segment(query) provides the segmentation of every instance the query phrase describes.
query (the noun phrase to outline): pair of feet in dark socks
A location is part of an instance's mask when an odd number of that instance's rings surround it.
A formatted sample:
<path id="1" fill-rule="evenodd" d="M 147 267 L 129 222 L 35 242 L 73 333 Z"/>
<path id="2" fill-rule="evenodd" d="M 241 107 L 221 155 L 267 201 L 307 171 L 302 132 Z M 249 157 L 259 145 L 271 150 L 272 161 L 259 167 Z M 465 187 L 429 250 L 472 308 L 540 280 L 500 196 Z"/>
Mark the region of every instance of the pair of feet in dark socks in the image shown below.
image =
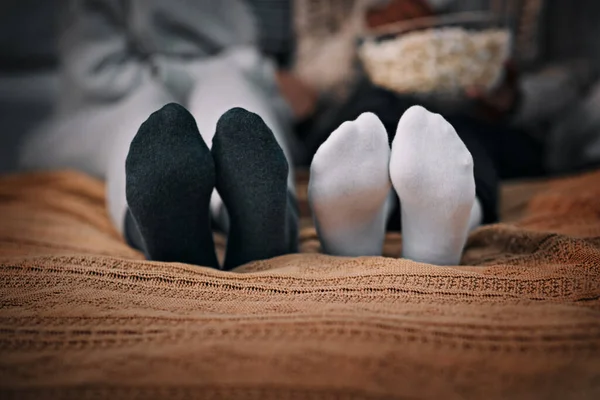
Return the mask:
<path id="1" fill-rule="evenodd" d="M 209 202 L 215 186 L 229 214 L 230 225 L 225 259 L 223 268 L 228 270 L 251 261 L 269 258 L 297 251 L 297 205 L 287 189 L 288 164 L 283 152 L 271 131 L 259 116 L 240 108 L 230 109 L 219 119 L 211 150 L 203 140 L 193 117 L 183 106 L 171 103 L 152 114 L 141 126 L 131 144 L 126 163 L 126 196 L 129 207 L 125 222 L 126 237 L 130 245 L 143 251 L 149 260 L 179 262 L 219 268 L 212 235 Z"/>

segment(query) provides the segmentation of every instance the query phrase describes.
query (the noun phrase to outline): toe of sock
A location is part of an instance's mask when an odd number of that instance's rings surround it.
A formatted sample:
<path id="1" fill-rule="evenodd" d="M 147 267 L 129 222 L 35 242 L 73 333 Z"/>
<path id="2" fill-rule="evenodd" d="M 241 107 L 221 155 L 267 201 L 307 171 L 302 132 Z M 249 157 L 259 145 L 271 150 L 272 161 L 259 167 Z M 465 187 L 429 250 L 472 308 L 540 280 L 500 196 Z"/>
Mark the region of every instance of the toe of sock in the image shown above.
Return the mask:
<path id="1" fill-rule="evenodd" d="M 195 120 L 191 113 L 186 108 L 179 104 L 175 103 L 169 103 L 164 106 L 150 115 L 146 122 L 141 126 L 143 127 L 149 125 L 155 132 L 159 128 L 166 128 L 172 125 L 186 127 L 192 126 L 197 128 Z"/>
<path id="2" fill-rule="evenodd" d="M 242 135 L 250 130 L 254 131 L 258 129 L 271 131 L 260 116 L 245 109 L 240 107 L 235 107 L 225 112 L 219 119 L 217 123 L 217 129 L 216 127 L 217 134 L 222 133 L 218 136 L 223 136 L 224 132 L 227 136 Z M 220 140 L 216 136 L 213 140 Z"/>
<path id="3" fill-rule="evenodd" d="M 216 134 L 213 138 L 212 152 L 217 168 L 228 167 L 242 170 L 246 167 L 266 168 L 273 165 L 283 166 L 282 170 L 287 178 L 288 165 L 283 151 L 271 130 L 260 116 L 237 106 L 229 110 L 221 116 L 217 124 Z"/>

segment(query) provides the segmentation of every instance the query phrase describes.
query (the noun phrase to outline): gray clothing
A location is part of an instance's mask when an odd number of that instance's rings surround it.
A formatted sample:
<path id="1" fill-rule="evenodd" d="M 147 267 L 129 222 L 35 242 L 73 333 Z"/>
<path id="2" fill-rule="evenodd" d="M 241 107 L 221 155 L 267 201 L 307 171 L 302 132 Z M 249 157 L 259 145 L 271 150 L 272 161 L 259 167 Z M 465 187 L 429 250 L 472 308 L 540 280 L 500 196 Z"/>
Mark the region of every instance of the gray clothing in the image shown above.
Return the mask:
<path id="1" fill-rule="evenodd" d="M 70 2 L 62 27 L 60 46 L 61 68 L 61 97 L 54 118 L 31 135 L 20 158 L 21 168 L 73 168 L 107 180 L 107 205 L 114 225 L 122 232 L 126 207 L 125 190 L 125 161 L 131 140 L 144 119 L 170 101 L 185 105 L 195 117 L 204 140 L 210 147 L 218 118 L 231 107 L 242 107 L 260 115 L 272 130 L 291 164 L 288 142 L 291 138 L 292 112 L 278 92 L 275 80 L 275 67 L 272 61 L 262 56 L 257 49 L 256 21 L 248 5 L 240 0 L 199 0 L 192 2 L 181 0 L 75 0 Z M 222 216 L 222 202 L 215 191 L 210 205 L 214 216 Z M 293 188 L 293 171 L 290 167 L 289 184 Z"/>
<path id="2" fill-rule="evenodd" d="M 193 7 L 185 0 L 164 1 L 160 0 L 75 0 L 69 2 L 63 13 L 59 49 L 62 70 L 63 88 L 59 112 L 71 113 L 73 109 L 92 103 L 109 103 L 122 98 L 141 85 L 145 77 L 152 75 L 157 66 L 156 58 L 160 56 L 179 59 L 205 58 L 233 46 L 253 46 L 256 42 L 256 32 L 254 18 L 244 2 L 236 0 L 217 1 L 203 0 L 195 2 Z"/>

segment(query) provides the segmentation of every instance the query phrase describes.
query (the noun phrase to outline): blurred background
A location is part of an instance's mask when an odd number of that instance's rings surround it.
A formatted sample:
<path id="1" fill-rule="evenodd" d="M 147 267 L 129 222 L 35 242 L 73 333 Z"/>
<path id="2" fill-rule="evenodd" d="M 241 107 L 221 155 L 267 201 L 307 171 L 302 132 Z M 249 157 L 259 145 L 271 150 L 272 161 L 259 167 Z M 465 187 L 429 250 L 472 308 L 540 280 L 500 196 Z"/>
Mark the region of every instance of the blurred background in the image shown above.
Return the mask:
<path id="1" fill-rule="evenodd" d="M 199 54 L 186 52 L 185 45 L 177 56 L 210 58 L 225 50 L 225 44 L 208 42 L 188 19 L 178 20 L 182 15 L 201 15 L 198 24 L 210 24 L 211 12 L 222 13 L 229 3 L 244 3 L 257 34 L 254 46 L 273 64 L 277 89 L 292 111 L 293 133 L 291 152 L 296 165 L 307 166 L 317 148 L 339 124 L 368 110 L 378 114 L 392 135 L 401 112 L 411 104 L 422 103 L 448 117 L 459 116 L 481 122 L 481 136 L 497 130 L 505 151 L 523 159 L 533 158 L 534 164 L 507 176 L 514 177 L 564 173 L 594 167 L 600 160 L 600 88 L 598 81 L 600 62 L 600 2 L 596 0 L 286 0 L 226 0 L 215 2 L 154 1 L 26 0 L 3 0 L 0 6 L 0 173 L 18 170 L 20 149 L 43 124 L 57 114 L 67 95 L 64 82 L 67 65 L 87 56 L 80 46 L 105 46 L 96 38 L 122 34 L 126 48 L 143 62 L 161 49 L 143 46 L 145 36 L 166 35 L 203 49 Z M 476 31 L 499 30 L 509 33 L 509 41 L 500 50 L 478 49 L 476 44 L 467 56 L 464 49 L 479 39 L 461 34 Z M 488 63 L 486 78 L 470 82 L 464 68 L 479 63 Z M 534 143 L 536 149 L 519 150 L 519 138 L 514 144 L 507 130 L 518 131 L 518 136 Z M 109 56 L 85 72 L 92 76 L 106 64 L 116 61 Z M 425 55 L 410 54 L 412 42 L 418 50 L 428 49 Z M 209 28 L 218 33 L 220 20 L 216 17 Z M 71 21 L 86 14 L 83 27 Z M 390 41 L 398 43 L 383 49 L 376 47 Z M 139 15 L 153 15 L 145 22 L 140 22 Z M 449 68 L 435 67 L 445 59 Z"/>
<path id="2" fill-rule="evenodd" d="M 5 172 L 16 168 L 17 153 L 18 145 L 30 131 L 45 119 L 49 118 L 58 95 L 58 50 L 57 52 L 59 0 L 45 1 L 41 0 L 9 1 L 0 3 L 0 117 L 3 127 L 0 133 L 0 171 Z"/>

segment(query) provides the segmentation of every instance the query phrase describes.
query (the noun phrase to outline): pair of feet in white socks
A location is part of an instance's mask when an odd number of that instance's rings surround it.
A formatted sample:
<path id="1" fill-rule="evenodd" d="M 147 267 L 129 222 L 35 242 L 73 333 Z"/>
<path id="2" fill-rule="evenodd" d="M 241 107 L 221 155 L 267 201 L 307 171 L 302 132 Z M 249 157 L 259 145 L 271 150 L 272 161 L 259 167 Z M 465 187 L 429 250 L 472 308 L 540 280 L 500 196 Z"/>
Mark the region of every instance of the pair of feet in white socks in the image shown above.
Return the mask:
<path id="1" fill-rule="evenodd" d="M 400 119 L 391 149 L 385 129 L 378 117 L 371 113 L 364 113 L 355 120 L 343 123 L 318 150 L 312 162 L 309 189 L 309 198 L 322 248 L 327 254 L 345 256 L 366 256 L 381 255 L 385 234 L 387 220 L 391 210 L 392 186 L 400 200 L 402 234 L 403 238 L 402 257 L 416 261 L 440 265 L 455 265 L 459 263 L 469 231 L 479 225 L 482 219 L 481 205 L 476 198 L 472 156 L 451 125 L 440 114 L 434 114 L 419 106 L 413 106 Z"/>

